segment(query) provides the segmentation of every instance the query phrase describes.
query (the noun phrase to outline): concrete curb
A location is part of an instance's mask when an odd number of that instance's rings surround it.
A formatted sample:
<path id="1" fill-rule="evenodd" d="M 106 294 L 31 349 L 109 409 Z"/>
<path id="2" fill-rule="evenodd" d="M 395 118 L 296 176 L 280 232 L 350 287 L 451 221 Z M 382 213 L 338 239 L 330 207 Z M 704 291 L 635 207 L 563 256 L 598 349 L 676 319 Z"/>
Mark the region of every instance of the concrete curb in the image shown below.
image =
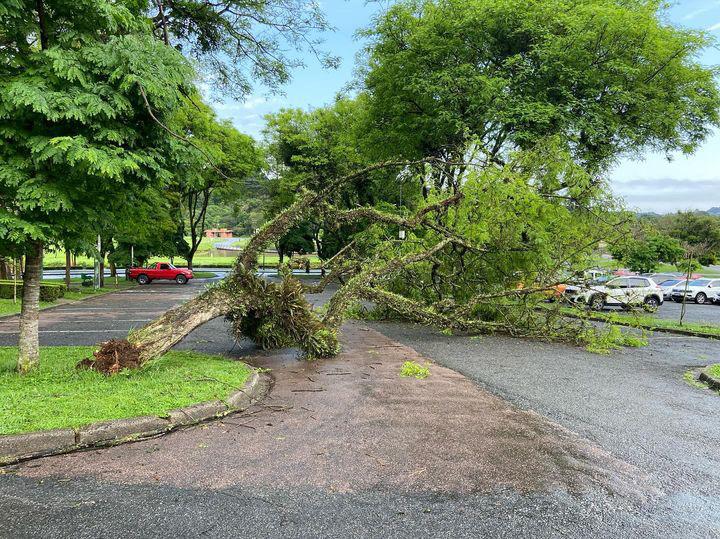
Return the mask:
<path id="1" fill-rule="evenodd" d="M 720 380 L 709 373 L 708 370 L 710 368 L 706 368 L 701 370 L 699 376 L 699 380 L 708 384 L 712 389 L 720 390 Z"/>
<path id="2" fill-rule="evenodd" d="M 242 389 L 234 392 L 224 401 L 219 400 L 200 403 L 169 411 L 165 417 L 148 416 L 99 422 L 75 429 L 62 429 L 0 436 L 0 466 L 12 464 L 27 460 L 90 448 L 112 446 L 166 434 L 181 427 L 193 425 L 241 411 L 264 398 L 270 386 L 270 378 L 255 371 Z"/>

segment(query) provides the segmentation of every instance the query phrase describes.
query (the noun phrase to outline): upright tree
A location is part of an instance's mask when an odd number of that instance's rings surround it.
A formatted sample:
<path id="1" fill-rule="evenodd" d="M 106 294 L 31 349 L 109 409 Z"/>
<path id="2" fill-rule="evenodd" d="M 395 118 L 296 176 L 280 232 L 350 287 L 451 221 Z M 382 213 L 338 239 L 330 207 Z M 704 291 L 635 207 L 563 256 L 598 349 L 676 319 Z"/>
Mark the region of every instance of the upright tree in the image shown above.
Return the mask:
<path id="1" fill-rule="evenodd" d="M 707 33 L 671 26 L 661 17 L 662 3 L 656 0 L 406 0 L 391 6 L 365 34 L 369 40 L 366 52 L 368 60 L 361 77 L 370 98 L 370 109 L 378 144 L 388 155 L 409 158 L 436 156 L 451 162 L 432 179 L 436 187 L 459 185 L 468 160 L 503 163 L 511 151 L 531 148 L 544 138 L 558 136 L 575 160 L 590 171 L 603 172 L 621 155 L 637 155 L 644 150 L 692 152 L 718 122 L 718 93 L 714 70 L 701 66 L 697 54 L 713 42 Z"/>
<path id="2" fill-rule="evenodd" d="M 18 368 L 24 373 L 38 363 L 38 297 L 44 246 L 49 242 L 61 242 L 78 224 L 98 222 L 108 217 L 105 210 L 122 197 L 128 188 L 156 186 L 169 178 L 159 144 L 168 135 L 156 122 L 177 108 L 184 90 L 190 88 L 192 72 L 182 55 L 154 39 L 145 20 L 131 1 L 86 0 L 79 9 L 76 0 L 20 0 L 0 5 L 0 205 L 0 237 L 24 248 L 27 262 L 24 277 Z"/>
<path id="3" fill-rule="evenodd" d="M 168 151 L 169 159 L 173 160 L 174 180 L 174 191 L 180 195 L 180 211 L 183 218 L 181 228 L 189 233 L 190 241 L 186 250 L 182 254 L 188 262 L 188 267 L 192 268 L 194 256 L 202 240 L 206 226 L 208 207 L 213 196 L 221 200 L 243 197 L 248 191 L 244 185 L 256 178 L 261 168 L 261 157 L 251 137 L 240 133 L 227 121 L 219 122 L 210 108 L 194 97 L 175 113 L 169 125 L 174 130 L 192 142 L 192 147 L 182 140 L 173 140 Z"/>

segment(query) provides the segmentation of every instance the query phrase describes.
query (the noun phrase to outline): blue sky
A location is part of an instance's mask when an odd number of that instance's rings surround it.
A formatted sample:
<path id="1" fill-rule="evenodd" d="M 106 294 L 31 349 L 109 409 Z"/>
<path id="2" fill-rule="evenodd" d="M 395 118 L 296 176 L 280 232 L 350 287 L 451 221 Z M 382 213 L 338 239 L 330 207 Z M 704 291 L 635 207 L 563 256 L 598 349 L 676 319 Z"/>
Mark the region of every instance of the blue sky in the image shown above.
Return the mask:
<path id="1" fill-rule="evenodd" d="M 324 70 L 312 57 L 306 60 L 306 67 L 295 72 L 292 82 L 285 87 L 284 95 L 268 95 L 260 88 L 243 102 L 227 101 L 213 104 L 219 117 L 230 119 L 239 130 L 259 138 L 264 124 L 263 116 L 285 107 L 312 108 L 331 103 L 336 95 L 352 80 L 356 54 L 363 44 L 355 38 L 356 31 L 370 23 L 373 14 L 388 2 L 367 2 L 363 0 L 324 0 L 322 6 L 330 22 L 337 30 L 326 36 L 325 49 L 342 58 L 342 66 L 336 70 Z M 670 162 L 663 155 L 649 154 L 641 161 L 622 161 L 609 175 L 614 192 L 624 197 L 630 207 L 645 211 L 667 212 L 682 209 L 707 209 L 713 206 L 720 206 L 720 133 L 715 133 L 696 154 L 688 157 L 677 154 Z M 668 11 L 668 20 L 677 25 L 708 30 L 720 40 L 720 0 L 678 0 Z M 703 54 L 702 61 L 709 65 L 720 64 L 720 50 L 712 49 Z"/>

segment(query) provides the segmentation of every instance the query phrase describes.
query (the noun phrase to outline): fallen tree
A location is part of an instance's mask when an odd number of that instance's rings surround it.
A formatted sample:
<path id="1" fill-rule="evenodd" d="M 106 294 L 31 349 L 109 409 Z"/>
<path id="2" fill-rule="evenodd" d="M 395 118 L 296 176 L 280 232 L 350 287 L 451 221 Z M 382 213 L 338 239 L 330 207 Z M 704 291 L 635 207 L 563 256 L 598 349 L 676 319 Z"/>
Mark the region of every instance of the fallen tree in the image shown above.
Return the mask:
<path id="1" fill-rule="evenodd" d="M 400 318 L 448 330 L 476 333 L 499 332 L 548 338 L 576 339 L 580 332 L 561 323 L 551 312 L 538 313 L 534 306 L 579 264 L 585 262 L 596 246 L 623 217 L 598 206 L 611 203 L 597 182 L 561 152 L 554 157 L 559 163 L 549 173 L 528 165 L 532 157 L 547 157 L 548 146 L 529 153 L 521 152 L 504 165 L 461 164 L 470 171 L 462 183 L 427 200 L 408 217 L 401 209 L 394 211 L 372 207 L 340 208 L 331 203 L 336 190 L 379 169 L 413 170 L 420 183 L 448 163 L 435 158 L 379 163 L 330 182 L 323 190 L 299 192 L 295 202 L 260 229 L 240 253 L 229 276 L 190 301 L 171 310 L 128 336 L 128 341 L 111 341 L 102 345 L 95 357 L 114 359 L 88 365 L 103 371 L 101 365 L 111 364 L 116 372 L 126 354 L 132 367 L 161 356 L 196 328 L 221 315 L 229 319 L 235 338 L 250 338 L 263 348 L 299 347 L 307 359 L 327 358 L 339 352 L 338 331 L 347 314 L 358 301 L 369 302 Z M 326 264 L 327 274 L 315 285 L 305 286 L 285 268 L 276 282 L 264 279 L 256 273 L 258 255 L 310 214 L 320 214 L 332 227 L 354 222 L 363 230 Z M 331 283 L 335 288 L 324 312 L 312 309 L 304 294 L 326 290 Z"/>

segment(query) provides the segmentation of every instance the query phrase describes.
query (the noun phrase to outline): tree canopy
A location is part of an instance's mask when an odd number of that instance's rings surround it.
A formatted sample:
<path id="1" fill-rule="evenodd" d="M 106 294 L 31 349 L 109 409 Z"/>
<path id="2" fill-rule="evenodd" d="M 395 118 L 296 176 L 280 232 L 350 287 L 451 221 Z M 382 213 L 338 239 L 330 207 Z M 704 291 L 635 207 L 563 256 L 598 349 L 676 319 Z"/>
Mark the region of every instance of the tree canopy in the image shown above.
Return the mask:
<path id="1" fill-rule="evenodd" d="M 716 72 L 699 64 L 697 56 L 712 40 L 706 33 L 669 26 L 661 16 L 662 3 L 657 0 L 407 0 L 392 6 L 364 34 L 370 39 L 362 82 L 369 93 L 374 134 L 389 154 L 413 158 L 431 155 L 461 162 L 470 156 L 489 161 L 504 160 L 509 150 L 531 148 L 544 138 L 558 135 L 575 159 L 591 170 L 603 171 L 621 155 L 636 155 L 645 150 L 692 152 L 718 122 Z M 436 179 L 440 184 L 458 181 L 447 174 Z"/>
<path id="2" fill-rule="evenodd" d="M 52 242 L 61 243 L 87 234 L 89 227 L 113 219 L 113 212 L 148 187 L 161 185 L 171 177 L 157 143 L 169 135 L 158 124 L 178 106 L 186 89 L 192 84 L 193 71 L 184 57 L 155 39 L 145 18 L 122 2 L 106 0 L 85 0 L 80 10 L 76 1 L 14 1 L 0 5 L 0 202 L 0 238 L 25 248 L 27 261 L 24 276 L 19 365 L 21 372 L 29 369 L 38 361 L 38 295 L 44 245 Z"/>
<path id="3" fill-rule="evenodd" d="M 326 67 L 336 67 L 340 60 L 322 49 L 322 33 L 331 29 L 318 3 L 301 0 L 154 0 L 147 8 L 155 27 L 156 35 L 197 62 L 208 83 L 214 90 L 238 98 L 244 98 L 258 83 L 275 92 L 290 80 L 292 70 L 303 65 L 299 52 L 310 53 Z"/>

